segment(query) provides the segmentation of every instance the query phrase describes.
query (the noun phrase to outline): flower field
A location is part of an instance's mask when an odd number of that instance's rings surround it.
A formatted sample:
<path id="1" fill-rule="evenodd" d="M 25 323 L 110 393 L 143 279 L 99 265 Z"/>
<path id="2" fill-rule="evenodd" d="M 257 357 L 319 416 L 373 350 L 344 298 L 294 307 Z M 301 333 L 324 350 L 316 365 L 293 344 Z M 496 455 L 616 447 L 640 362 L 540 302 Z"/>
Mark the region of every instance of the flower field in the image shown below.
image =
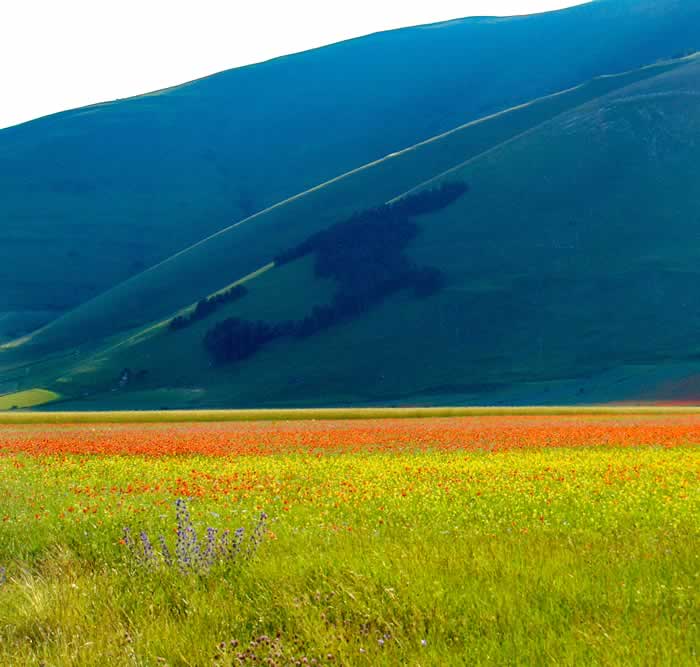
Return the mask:
<path id="1" fill-rule="evenodd" d="M 157 424 L 4 425 L 0 427 L 0 665 L 151 665 L 330 664 L 388 665 L 507 664 L 698 664 L 698 645 L 700 416 L 623 414 L 618 416 L 493 416 L 435 419 Z"/>

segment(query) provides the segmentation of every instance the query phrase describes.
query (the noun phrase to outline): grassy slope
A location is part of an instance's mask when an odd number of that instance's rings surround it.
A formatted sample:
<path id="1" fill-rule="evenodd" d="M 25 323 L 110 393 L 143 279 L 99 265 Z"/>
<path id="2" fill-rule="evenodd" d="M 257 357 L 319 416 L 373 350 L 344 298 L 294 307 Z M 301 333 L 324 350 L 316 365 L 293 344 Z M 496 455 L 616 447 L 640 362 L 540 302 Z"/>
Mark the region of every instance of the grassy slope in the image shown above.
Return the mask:
<path id="1" fill-rule="evenodd" d="M 51 311 L 55 316 L 234 221 L 339 174 L 465 122 L 603 74 L 632 68 L 700 45 L 697 27 L 700 11 L 693 0 L 649 2 L 611 0 L 552 14 L 511 20 L 476 19 L 382 34 L 218 75 L 164 91 L 63 113 L 0 132 L 0 301 L 3 311 Z"/>
<path id="2" fill-rule="evenodd" d="M 35 389 L 13 393 L 0 395 L 0 410 L 11 410 L 17 408 L 27 408 L 40 406 L 57 400 L 61 397 L 54 392 L 41 389 Z"/>
<path id="3" fill-rule="evenodd" d="M 684 138 L 693 135 L 692 96 L 665 96 L 666 89 L 696 91 L 698 64 L 690 60 L 616 78 L 609 78 L 459 131 L 394 159 L 415 177 L 425 166 L 424 151 L 447 154 L 444 165 L 479 155 L 451 177 L 465 178 L 474 188 L 467 197 L 443 213 L 422 220 L 423 232 L 411 250 L 420 262 L 441 267 L 448 274 L 448 289 L 426 302 L 399 295 L 359 320 L 302 341 L 277 342 L 251 360 L 225 370 L 210 367 L 200 342 L 210 323 L 227 315 L 269 319 L 298 316 L 330 296 L 330 286 L 315 280 L 308 260 L 268 272 L 250 284 L 250 295 L 207 320 L 179 333 L 155 332 L 61 367 L 60 394 L 91 394 L 87 406 L 166 406 L 373 403 L 386 401 L 444 403 L 456 400 L 478 401 L 491 390 L 490 401 L 519 402 L 537 396 L 537 402 L 619 400 L 638 391 L 641 369 L 628 366 L 687 356 L 695 350 L 692 322 L 682 303 L 693 304 L 693 256 L 681 234 L 694 218 L 694 200 L 680 193 L 693 190 L 695 146 Z M 522 113 L 534 129 L 503 143 L 489 151 L 471 150 L 481 132 L 492 141 L 498 126 L 520 126 Z M 121 368 L 148 369 L 150 375 L 124 394 L 91 395 L 113 389 Z M 645 314 L 650 283 L 658 292 L 653 312 L 663 324 L 656 330 L 647 328 L 653 314 Z M 614 164 L 630 164 L 630 168 L 599 179 Z M 548 395 L 537 387 L 540 380 L 557 380 Z M 383 162 L 367 171 L 367 176 L 388 166 Z M 657 256 L 645 255 L 653 238 Z M 596 377 L 590 388 L 581 376 Z M 667 208 L 675 200 L 683 212 Z M 40 373 L 26 381 L 44 380 Z M 645 383 L 661 381 L 652 374 Z M 430 161 L 431 174 L 439 160 Z"/>
<path id="4" fill-rule="evenodd" d="M 225 369 L 206 368 L 198 341 L 209 322 L 178 344 L 176 334 L 152 338 L 109 358 L 85 378 L 69 370 L 67 387 L 108 386 L 122 366 L 157 368 L 139 394 L 108 397 L 108 404 L 149 404 L 149 390 L 159 387 L 197 387 L 186 402 L 171 395 L 172 405 L 289 405 L 388 402 L 449 403 L 458 400 L 526 400 L 538 392 L 537 381 L 561 381 L 537 402 L 619 400 L 638 391 L 639 368 L 663 366 L 667 361 L 690 367 L 698 353 L 697 255 L 693 242 L 700 203 L 692 193 L 698 191 L 700 147 L 693 139 L 700 130 L 700 63 L 691 59 L 679 68 L 578 107 L 474 159 L 449 176 L 466 179 L 473 192 L 445 211 L 421 220 L 423 231 L 411 251 L 419 262 L 441 267 L 448 276 L 448 288 L 429 300 L 417 301 L 404 294 L 392 299 L 363 318 L 302 341 L 283 341 L 268 347 L 251 360 Z M 267 272 L 236 311 L 249 318 L 296 293 L 292 285 L 294 270 L 310 276 L 310 265 L 293 265 Z M 322 300 L 312 283 L 304 298 Z M 166 367 L 176 358 L 182 360 L 175 374 Z"/>
<path id="5" fill-rule="evenodd" d="M 424 234 L 414 255 L 422 262 L 437 265 L 448 273 L 450 285 L 444 293 L 421 305 L 399 298 L 361 322 L 329 333 L 299 353 L 315 357 L 319 366 L 333 368 L 340 385 L 358 387 L 358 397 L 402 396 L 444 401 L 446 396 L 473 393 L 483 386 L 592 375 L 629 364 L 660 364 L 696 356 L 700 306 L 697 293 L 697 219 L 700 214 L 698 157 L 699 66 L 691 65 L 684 73 L 673 74 L 570 114 L 463 168 L 458 174 L 473 184 L 472 194 L 447 211 L 424 221 Z M 339 349 L 360 363 L 351 367 L 335 361 Z M 595 395 L 583 394 L 573 400 L 600 400 L 610 388 L 601 386 Z"/>
<path id="6" fill-rule="evenodd" d="M 168 315 L 181 307 L 266 264 L 275 254 L 352 211 L 382 203 L 468 158 L 476 156 L 574 107 L 621 87 L 676 67 L 676 63 L 643 69 L 615 77 L 603 77 L 578 87 L 460 127 L 353 172 L 273 207 L 184 251 L 68 314 L 36 334 L 27 346 L 51 349 L 72 346 Z M 0 363 L 9 356 L 0 354 Z M 30 349 L 28 354 L 30 358 L 36 353 Z"/>

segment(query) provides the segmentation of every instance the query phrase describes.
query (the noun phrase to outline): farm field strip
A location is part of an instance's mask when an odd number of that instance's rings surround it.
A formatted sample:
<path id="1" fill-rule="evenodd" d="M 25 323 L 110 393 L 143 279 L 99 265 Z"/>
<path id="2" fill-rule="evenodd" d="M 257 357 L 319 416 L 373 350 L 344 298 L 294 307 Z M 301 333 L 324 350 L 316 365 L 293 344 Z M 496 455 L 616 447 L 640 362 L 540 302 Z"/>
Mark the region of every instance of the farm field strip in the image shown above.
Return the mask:
<path id="1" fill-rule="evenodd" d="M 101 424 L 174 423 L 282 421 L 294 421 L 371 420 L 500 416 L 608 416 L 613 417 L 634 416 L 659 416 L 700 415 L 700 406 L 689 404 L 654 404 L 650 405 L 542 406 L 514 407 L 433 407 L 274 409 L 194 410 L 158 410 L 79 412 L 15 411 L 0 411 L 0 425 L 31 424 Z"/>

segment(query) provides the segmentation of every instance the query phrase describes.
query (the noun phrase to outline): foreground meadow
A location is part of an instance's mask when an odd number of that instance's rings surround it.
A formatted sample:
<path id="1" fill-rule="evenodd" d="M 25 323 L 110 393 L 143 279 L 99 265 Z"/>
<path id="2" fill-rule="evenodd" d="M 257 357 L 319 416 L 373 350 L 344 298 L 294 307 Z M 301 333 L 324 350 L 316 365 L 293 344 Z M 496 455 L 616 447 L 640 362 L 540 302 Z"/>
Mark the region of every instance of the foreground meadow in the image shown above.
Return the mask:
<path id="1" fill-rule="evenodd" d="M 439 419 L 176 424 L 10 425 L 0 426 L 0 665 L 141 665 L 342 664 L 357 665 L 537 664 L 674 665 L 697 664 L 699 557 L 698 451 L 700 415 L 625 415 L 615 416 L 491 416 Z"/>

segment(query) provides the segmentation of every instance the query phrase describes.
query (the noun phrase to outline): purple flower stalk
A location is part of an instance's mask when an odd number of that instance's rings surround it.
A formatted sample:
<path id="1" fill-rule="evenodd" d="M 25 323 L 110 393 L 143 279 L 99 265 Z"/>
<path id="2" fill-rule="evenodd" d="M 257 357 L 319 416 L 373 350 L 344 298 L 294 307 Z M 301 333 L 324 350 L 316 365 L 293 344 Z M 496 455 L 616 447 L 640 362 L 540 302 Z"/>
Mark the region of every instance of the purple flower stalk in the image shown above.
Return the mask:
<path id="1" fill-rule="evenodd" d="M 155 557 L 153 547 L 151 542 L 145 530 L 140 532 L 140 537 L 143 549 L 144 562 L 149 563 L 153 562 Z"/>
<path id="2" fill-rule="evenodd" d="M 180 498 L 175 502 L 177 524 L 174 556 L 169 547 L 166 539 L 162 534 L 158 536 L 159 552 L 155 550 L 147 533 L 143 530 L 139 533 L 140 549 L 136 545 L 128 527 L 124 528 L 124 542 L 127 546 L 132 557 L 139 565 L 148 566 L 164 565 L 168 567 L 177 566 L 183 575 L 188 573 L 205 574 L 216 564 L 233 563 L 237 560 L 245 544 L 245 560 L 252 558 L 263 540 L 267 530 L 267 515 L 263 511 L 246 542 L 244 528 L 238 528 L 231 536 L 231 531 L 227 529 L 221 532 L 213 527 L 207 527 L 206 536 L 200 543 L 184 499 Z"/>
<path id="3" fill-rule="evenodd" d="M 173 558 L 164 536 L 162 534 L 158 536 L 161 549 L 161 553 L 165 564 L 170 567 L 173 563 Z"/>

